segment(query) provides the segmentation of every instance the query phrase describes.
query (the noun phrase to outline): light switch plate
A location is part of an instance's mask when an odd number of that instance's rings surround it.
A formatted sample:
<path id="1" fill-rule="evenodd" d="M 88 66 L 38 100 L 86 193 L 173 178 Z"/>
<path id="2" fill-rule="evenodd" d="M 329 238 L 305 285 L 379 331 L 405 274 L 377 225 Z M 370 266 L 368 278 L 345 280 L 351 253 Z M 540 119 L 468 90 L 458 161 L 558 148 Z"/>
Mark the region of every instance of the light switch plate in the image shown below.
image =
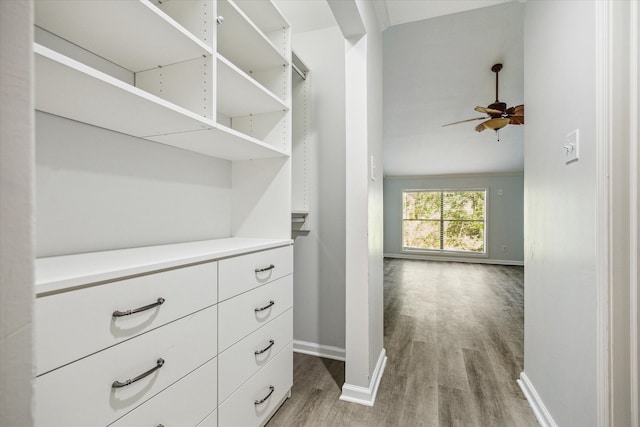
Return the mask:
<path id="1" fill-rule="evenodd" d="M 577 129 L 566 135 L 565 140 L 564 148 L 565 158 L 565 163 L 567 164 L 578 160 L 579 156 L 579 130 Z"/>

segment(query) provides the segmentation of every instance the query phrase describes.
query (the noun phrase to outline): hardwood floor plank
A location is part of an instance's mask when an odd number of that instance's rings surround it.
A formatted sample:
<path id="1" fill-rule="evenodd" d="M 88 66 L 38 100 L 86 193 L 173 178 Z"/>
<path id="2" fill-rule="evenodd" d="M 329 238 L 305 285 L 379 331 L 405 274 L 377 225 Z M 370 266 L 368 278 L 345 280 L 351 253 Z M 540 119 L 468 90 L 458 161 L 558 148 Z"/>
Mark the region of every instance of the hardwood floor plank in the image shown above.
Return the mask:
<path id="1" fill-rule="evenodd" d="M 268 427 L 332 427 L 423 426 L 531 427 L 539 426 L 531 409 L 515 382 L 523 368 L 524 293 L 523 288 L 523 267 L 386 259 L 385 263 L 384 314 L 384 337 L 388 360 L 373 408 L 338 400 L 344 380 L 344 363 L 301 354 L 294 354 L 294 384 L 291 396 L 268 423 Z"/>
<path id="2" fill-rule="evenodd" d="M 442 386 L 438 386 L 439 403 L 438 407 L 439 423 L 440 426 L 462 427 L 468 427 L 479 426 L 474 411 L 469 410 L 474 405 L 470 391 Z"/>

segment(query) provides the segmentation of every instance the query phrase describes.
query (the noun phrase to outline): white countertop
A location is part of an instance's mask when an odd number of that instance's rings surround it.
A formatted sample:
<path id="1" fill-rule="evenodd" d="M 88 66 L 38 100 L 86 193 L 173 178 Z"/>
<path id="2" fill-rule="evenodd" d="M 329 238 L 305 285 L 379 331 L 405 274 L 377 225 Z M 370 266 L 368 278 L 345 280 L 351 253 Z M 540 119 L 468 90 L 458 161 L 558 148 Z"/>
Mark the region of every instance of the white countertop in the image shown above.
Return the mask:
<path id="1" fill-rule="evenodd" d="M 35 288 L 37 296 L 117 279 L 195 263 L 219 259 L 251 252 L 290 245 L 294 242 L 289 239 L 225 238 L 220 239 L 126 249 L 42 258 L 37 259 L 35 263 L 36 284 Z"/>

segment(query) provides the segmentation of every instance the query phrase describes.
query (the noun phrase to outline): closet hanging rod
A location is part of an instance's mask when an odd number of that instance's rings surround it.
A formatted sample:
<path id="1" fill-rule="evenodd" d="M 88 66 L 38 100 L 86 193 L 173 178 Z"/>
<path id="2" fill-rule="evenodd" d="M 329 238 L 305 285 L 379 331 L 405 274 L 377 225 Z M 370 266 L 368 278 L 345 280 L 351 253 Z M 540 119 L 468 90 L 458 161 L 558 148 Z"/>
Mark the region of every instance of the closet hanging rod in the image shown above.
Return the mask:
<path id="1" fill-rule="evenodd" d="M 299 69 L 297 65 L 296 64 L 292 64 L 292 69 L 304 80 L 306 80 L 306 73 Z"/>
<path id="2" fill-rule="evenodd" d="M 292 69 L 304 80 L 306 80 L 309 69 L 306 66 L 299 58 L 295 53 L 296 52 L 292 52 L 292 62 L 291 60 Z"/>

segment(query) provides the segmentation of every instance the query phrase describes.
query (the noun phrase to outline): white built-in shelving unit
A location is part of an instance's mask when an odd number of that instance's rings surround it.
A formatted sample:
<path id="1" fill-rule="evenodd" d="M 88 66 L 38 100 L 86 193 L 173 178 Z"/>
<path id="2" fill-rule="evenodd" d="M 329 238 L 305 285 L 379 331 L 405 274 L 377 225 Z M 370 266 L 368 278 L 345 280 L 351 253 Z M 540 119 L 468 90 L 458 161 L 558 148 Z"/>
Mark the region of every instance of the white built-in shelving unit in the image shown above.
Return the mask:
<path id="1" fill-rule="evenodd" d="M 166 246 L 140 247 L 118 247 L 98 252 L 47 257 L 36 260 L 36 314 L 44 301 L 64 301 L 63 295 L 81 295 L 84 290 L 104 286 L 175 269 L 189 270 L 201 263 L 218 263 L 233 257 L 249 256 L 246 263 L 253 262 L 250 254 L 273 251 L 291 244 L 291 45 L 289 24 L 270 0 L 137 0 L 115 1 L 35 0 L 36 33 L 47 34 L 33 46 L 35 71 L 35 104 L 38 111 L 150 142 L 171 146 L 230 162 L 231 200 L 227 217 L 229 234 L 219 239 L 194 242 L 169 242 Z M 141 392 L 117 403 L 96 423 L 91 422 L 91 407 L 85 408 L 82 423 L 100 425 L 118 420 L 118 425 L 128 425 L 126 419 L 138 420 L 137 416 L 123 416 L 143 401 L 131 404 Z M 199 316 L 202 322 L 215 315 L 218 301 L 206 296 L 195 313 L 184 312 L 181 316 Z M 287 395 L 279 389 L 269 407 L 247 425 L 264 423 Z M 225 425 L 213 411 L 198 426 Z M 180 395 L 197 381 L 192 374 L 180 379 Z M 215 380 L 217 357 L 206 363 L 209 378 Z M 278 369 L 288 378 L 287 357 L 279 356 Z M 75 409 L 60 407 L 61 420 Z M 236 403 L 218 402 L 214 393 L 213 403 L 235 408 Z M 153 397 L 156 407 L 165 406 L 163 398 Z M 66 369 L 76 363 L 75 359 L 64 361 L 68 365 L 53 370 Z M 40 379 L 40 383 L 57 385 L 57 380 Z M 54 321 L 36 316 L 36 324 Z M 284 280 L 291 273 L 284 269 L 278 280 Z M 261 279 L 253 286 L 260 287 L 269 280 Z M 107 349 L 92 349 L 101 356 Z M 251 394 L 244 383 L 241 392 Z M 208 357 L 209 350 L 202 350 L 202 357 Z M 278 261 L 287 258 L 278 251 Z M 256 275 L 266 274 L 256 266 Z M 198 367 L 185 367 L 185 373 Z M 201 407 L 192 414 L 204 413 Z M 46 425 L 46 420 L 38 419 L 39 424 Z"/>

